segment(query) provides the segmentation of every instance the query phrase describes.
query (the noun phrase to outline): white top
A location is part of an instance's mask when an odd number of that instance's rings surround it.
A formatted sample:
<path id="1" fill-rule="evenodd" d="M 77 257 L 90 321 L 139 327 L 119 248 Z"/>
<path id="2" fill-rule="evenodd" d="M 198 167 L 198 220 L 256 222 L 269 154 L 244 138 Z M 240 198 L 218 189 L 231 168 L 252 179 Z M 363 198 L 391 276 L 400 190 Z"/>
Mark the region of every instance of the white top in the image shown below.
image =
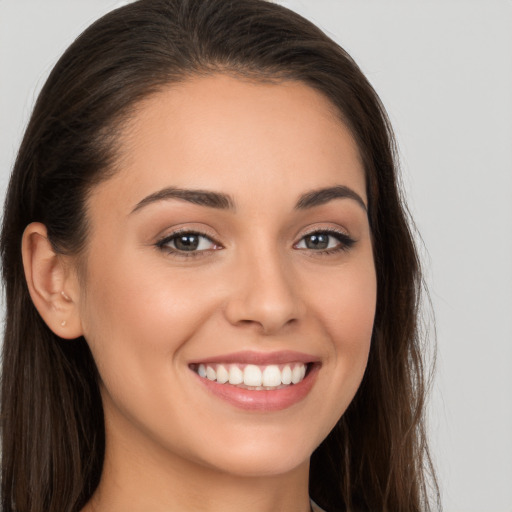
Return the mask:
<path id="1" fill-rule="evenodd" d="M 312 512 L 326 512 L 318 506 L 313 500 L 310 500 L 311 506 L 311 508 Z"/>

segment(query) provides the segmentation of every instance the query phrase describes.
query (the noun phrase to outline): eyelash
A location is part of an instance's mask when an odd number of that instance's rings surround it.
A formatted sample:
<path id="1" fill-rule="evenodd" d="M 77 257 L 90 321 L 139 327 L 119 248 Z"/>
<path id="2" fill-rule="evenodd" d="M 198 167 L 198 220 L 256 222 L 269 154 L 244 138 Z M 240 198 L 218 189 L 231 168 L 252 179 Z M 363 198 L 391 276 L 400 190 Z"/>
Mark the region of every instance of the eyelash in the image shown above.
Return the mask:
<path id="1" fill-rule="evenodd" d="M 186 258 L 192 258 L 205 256 L 223 247 L 210 236 L 204 233 L 197 231 L 184 229 L 176 231 L 171 234 L 164 237 L 155 244 L 158 249 L 165 251 L 169 254 L 177 257 Z M 345 233 L 332 229 L 319 229 L 307 233 L 303 235 L 298 243 L 294 244 L 294 248 L 305 239 L 313 235 L 326 235 L 334 238 L 339 242 L 335 247 L 319 250 L 305 248 L 300 250 L 309 250 L 315 255 L 328 255 L 350 250 L 357 241 Z M 205 238 L 215 245 L 215 249 L 211 249 L 188 251 L 183 251 L 175 248 L 169 247 L 169 244 L 180 237 L 185 235 Z"/>
<path id="2" fill-rule="evenodd" d="M 183 229 L 174 232 L 164 237 L 155 244 L 160 250 L 165 251 L 170 255 L 183 258 L 191 258 L 203 256 L 211 253 L 210 251 L 223 247 L 210 236 L 204 233 L 198 231 Z M 210 249 L 198 251 L 183 251 L 175 248 L 169 247 L 169 244 L 179 238 L 181 236 L 195 236 L 205 238 L 215 245 L 216 249 Z"/>
<path id="3" fill-rule="evenodd" d="M 317 229 L 310 232 L 304 234 L 301 238 L 299 243 L 303 241 L 304 239 L 313 235 L 325 235 L 332 237 L 336 239 L 338 243 L 335 247 L 330 248 L 321 250 L 317 250 L 309 249 L 315 256 L 320 255 L 328 255 L 350 250 L 357 241 L 345 233 L 331 228 L 332 229 Z M 295 244 L 294 247 L 297 245 L 299 244 Z"/>

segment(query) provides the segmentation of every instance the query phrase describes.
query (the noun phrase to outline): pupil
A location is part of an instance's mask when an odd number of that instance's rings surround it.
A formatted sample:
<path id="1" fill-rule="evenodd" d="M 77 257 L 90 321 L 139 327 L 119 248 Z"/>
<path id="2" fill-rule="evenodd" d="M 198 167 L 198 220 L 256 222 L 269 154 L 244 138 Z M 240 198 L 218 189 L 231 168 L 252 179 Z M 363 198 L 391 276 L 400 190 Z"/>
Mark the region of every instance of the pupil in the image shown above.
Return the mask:
<path id="1" fill-rule="evenodd" d="M 314 234 L 306 237 L 306 247 L 310 249 L 326 249 L 328 246 L 328 235 L 324 234 Z"/>
<path id="2" fill-rule="evenodd" d="M 199 242 L 199 237 L 196 235 L 184 235 L 175 239 L 175 245 L 178 250 L 191 251 L 197 249 Z"/>

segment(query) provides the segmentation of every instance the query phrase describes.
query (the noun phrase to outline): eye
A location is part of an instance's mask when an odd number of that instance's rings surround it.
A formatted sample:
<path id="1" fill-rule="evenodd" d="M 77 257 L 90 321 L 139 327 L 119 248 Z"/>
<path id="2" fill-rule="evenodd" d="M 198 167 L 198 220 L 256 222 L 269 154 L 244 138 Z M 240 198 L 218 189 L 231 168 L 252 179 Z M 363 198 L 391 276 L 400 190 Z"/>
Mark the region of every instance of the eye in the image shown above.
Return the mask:
<path id="1" fill-rule="evenodd" d="M 330 230 L 325 230 L 321 231 L 315 231 L 304 236 L 294 247 L 298 249 L 306 249 L 321 252 L 331 253 L 340 250 L 348 250 L 356 242 L 351 237 L 344 233 Z"/>
<path id="2" fill-rule="evenodd" d="M 220 248 L 219 245 L 206 235 L 198 232 L 186 232 L 182 231 L 167 236 L 155 244 L 161 249 L 166 250 L 172 253 L 181 253 L 186 256 L 201 252 Z"/>

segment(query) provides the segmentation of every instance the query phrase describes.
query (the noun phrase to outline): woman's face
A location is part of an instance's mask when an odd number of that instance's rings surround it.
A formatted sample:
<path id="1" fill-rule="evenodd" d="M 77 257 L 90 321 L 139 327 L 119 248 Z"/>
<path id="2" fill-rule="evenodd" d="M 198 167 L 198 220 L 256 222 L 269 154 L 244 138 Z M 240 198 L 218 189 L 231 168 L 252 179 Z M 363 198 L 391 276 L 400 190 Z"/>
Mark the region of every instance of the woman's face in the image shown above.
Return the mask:
<path id="1" fill-rule="evenodd" d="M 122 137 L 119 172 L 93 189 L 88 202 L 90 233 L 78 304 L 82 328 L 99 370 L 109 444 L 122 446 L 127 457 L 157 456 L 159 460 L 184 461 L 231 474 L 262 475 L 285 473 L 303 464 L 336 423 L 352 399 L 363 377 L 370 345 L 376 298 L 376 280 L 366 205 L 365 178 L 355 142 L 325 98 L 302 83 L 262 84 L 216 75 L 179 84 L 144 101 Z"/>

